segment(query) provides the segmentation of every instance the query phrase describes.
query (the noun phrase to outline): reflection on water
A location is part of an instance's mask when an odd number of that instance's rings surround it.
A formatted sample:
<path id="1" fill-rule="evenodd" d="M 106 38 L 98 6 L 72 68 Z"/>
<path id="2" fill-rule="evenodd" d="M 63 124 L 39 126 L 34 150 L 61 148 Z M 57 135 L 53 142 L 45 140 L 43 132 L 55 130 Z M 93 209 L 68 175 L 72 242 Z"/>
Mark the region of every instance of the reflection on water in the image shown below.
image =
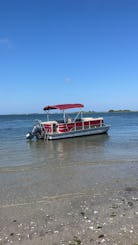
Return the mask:
<path id="1" fill-rule="evenodd" d="M 81 137 L 70 139 L 65 139 L 53 141 L 47 141 L 49 142 L 45 143 L 42 141 L 38 141 L 28 142 L 28 146 L 30 150 L 33 155 L 36 164 L 40 163 L 43 164 L 53 164 L 60 165 L 62 164 L 67 165 L 73 162 L 93 162 L 97 161 L 97 154 L 99 159 L 103 159 L 103 155 L 107 154 L 106 153 L 106 145 L 108 145 L 108 142 L 109 136 L 105 134 L 106 135 L 91 136 L 85 137 Z"/>

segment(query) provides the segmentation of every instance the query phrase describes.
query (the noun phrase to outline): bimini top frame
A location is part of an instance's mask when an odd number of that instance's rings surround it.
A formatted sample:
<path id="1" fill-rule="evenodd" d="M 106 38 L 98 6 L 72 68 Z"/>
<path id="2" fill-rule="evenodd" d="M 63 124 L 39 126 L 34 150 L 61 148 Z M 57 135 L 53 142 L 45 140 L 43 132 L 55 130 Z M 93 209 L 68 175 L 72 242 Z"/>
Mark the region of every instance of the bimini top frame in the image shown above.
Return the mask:
<path id="1" fill-rule="evenodd" d="M 55 109 L 63 110 L 64 123 L 65 121 L 66 123 L 66 118 L 64 110 L 76 108 L 82 108 L 85 106 L 82 104 L 76 103 L 74 104 L 62 104 L 47 106 L 42 109 L 46 111 L 47 111 Z M 72 121 L 76 122 L 75 121 L 80 113 L 81 112 L 79 112 L 75 119 Z M 49 116 L 47 112 L 47 117 L 49 121 Z"/>

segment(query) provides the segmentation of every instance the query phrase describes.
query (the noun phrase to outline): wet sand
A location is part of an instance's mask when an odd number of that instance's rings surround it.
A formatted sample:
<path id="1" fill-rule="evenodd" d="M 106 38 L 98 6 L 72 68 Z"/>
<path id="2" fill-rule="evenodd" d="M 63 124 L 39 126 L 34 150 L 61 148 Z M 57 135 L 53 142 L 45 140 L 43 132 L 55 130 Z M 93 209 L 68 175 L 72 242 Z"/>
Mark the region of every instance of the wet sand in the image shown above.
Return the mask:
<path id="1" fill-rule="evenodd" d="M 119 163 L 111 163 L 93 164 L 89 163 L 85 164 L 71 164 L 67 166 L 59 166 L 52 168 L 52 166 L 39 168 L 30 167 L 14 168 L 1 168 L 0 173 L 0 245 L 5 244 L 42 245 L 40 244 L 53 245 L 76 245 L 80 244 L 89 245 L 106 244 L 115 245 L 138 245 L 138 162 L 129 162 Z"/>

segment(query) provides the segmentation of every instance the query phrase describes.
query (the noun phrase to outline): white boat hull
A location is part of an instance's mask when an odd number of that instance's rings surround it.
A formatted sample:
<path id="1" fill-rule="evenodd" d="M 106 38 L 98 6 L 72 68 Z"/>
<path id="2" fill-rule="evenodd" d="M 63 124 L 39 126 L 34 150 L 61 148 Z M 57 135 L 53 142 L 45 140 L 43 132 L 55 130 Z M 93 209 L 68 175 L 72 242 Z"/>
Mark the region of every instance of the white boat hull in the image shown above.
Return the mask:
<path id="1" fill-rule="evenodd" d="M 110 126 L 106 125 L 107 126 L 102 126 L 88 129 L 80 130 L 72 131 L 70 132 L 58 133 L 49 134 L 45 137 L 49 140 L 59 139 L 70 138 L 74 137 L 87 136 L 92 135 L 103 134 L 108 132 Z"/>

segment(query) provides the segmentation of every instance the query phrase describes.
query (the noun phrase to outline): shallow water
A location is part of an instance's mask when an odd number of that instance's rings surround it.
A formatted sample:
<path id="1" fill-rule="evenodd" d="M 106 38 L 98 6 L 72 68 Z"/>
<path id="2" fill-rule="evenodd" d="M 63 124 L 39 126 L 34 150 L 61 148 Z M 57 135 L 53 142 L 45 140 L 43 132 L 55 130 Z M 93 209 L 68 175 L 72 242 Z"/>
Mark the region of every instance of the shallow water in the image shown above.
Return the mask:
<path id="1" fill-rule="evenodd" d="M 137 148 L 138 144 L 138 113 L 103 113 L 99 114 L 94 114 L 95 117 L 102 116 L 104 117 L 106 123 L 111 125 L 111 127 L 108 134 L 101 135 L 58 140 L 45 142 L 42 140 L 37 141 L 33 140 L 30 142 L 26 141 L 25 136 L 27 132 L 32 126 L 37 115 L 0 116 L 0 188 L 0 205 L 7 205 L 18 204 L 40 200 L 51 197 L 66 195 L 74 195 L 91 190 L 98 187 L 101 192 L 103 188 L 108 187 L 116 188 L 116 180 L 123 181 L 123 185 L 127 183 L 134 183 L 134 179 L 137 180 L 138 156 L 138 152 Z M 45 120 L 45 115 L 39 115 L 39 119 Z"/>
<path id="2" fill-rule="evenodd" d="M 111 125 L 108 135 L 101 135 L 59 140 L 54 141 L 50 141 L 46 144 L 43 140 L 38 141 L 34 140 L 31 142 L 26 141 L 25 136 L 27 132 L 34 124 L 34 119 L 38 118 L 44 120 L 45 120 L 45 115 L 26 115 L 4 116 L 0 116 L 0 167 L 17 167 L 26 165 L 27 166 L 35 166 L 39 165 L 39 167 L 43 165 L 66 165 L 76 163 L 102 163 L 118 161 L 134 161 L 138 160 L 138 152 L 137 148 L 138 144 L 138 113 L 101 113 L 99 114 L 94 114 L 95 117 L 102 116 L 104 117 L 106 123 Z"/>

